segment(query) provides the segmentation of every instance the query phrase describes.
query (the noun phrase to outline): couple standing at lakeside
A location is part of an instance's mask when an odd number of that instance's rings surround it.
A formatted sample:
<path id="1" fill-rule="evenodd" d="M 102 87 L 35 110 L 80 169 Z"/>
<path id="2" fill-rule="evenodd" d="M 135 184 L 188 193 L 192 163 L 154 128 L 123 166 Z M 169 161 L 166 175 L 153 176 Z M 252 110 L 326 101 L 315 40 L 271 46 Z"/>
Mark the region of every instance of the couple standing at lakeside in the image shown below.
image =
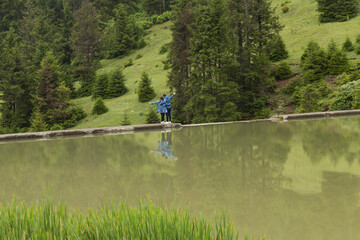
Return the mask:
<path id="1" fill-rule="evenodd" d="M 151 104 L 156 104 L 157 106 L 157 112 L 161 114 L 161 123 L 164 123 L 165 113 L 166 115 L 166 123 L 171 123 L 171 105 L 170 101 L 176 94 L 177 93 L 173 93 L 170 97 L 165 94 L 161 97 L 159 101 L 150 103 Z"/>

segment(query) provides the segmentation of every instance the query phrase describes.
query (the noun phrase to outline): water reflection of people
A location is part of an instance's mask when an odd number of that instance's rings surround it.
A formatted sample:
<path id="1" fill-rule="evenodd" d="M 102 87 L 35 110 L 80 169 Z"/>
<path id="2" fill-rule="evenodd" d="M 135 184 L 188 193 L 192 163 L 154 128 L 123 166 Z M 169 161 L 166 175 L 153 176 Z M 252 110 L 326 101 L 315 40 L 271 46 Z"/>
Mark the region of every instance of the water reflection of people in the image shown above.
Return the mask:
<path id="1" fill-rule="evenodd" d="M 167 159 L 171 157 L 172 157 L 175 159 L 177 159 L 175 155 L 172 154 L 172 142 L 171 137 L 172 139 L 172 134 L 169 130 L 169 132 L 166 132 L 166 140 L 165 137 L 165 132 L 162 132 L 161 134 L 162 136 L 161 141 L 158 141 L 158 148 L 157 150 L 153 150 L 152 152 L 159 153 L 165 158 Z"/>

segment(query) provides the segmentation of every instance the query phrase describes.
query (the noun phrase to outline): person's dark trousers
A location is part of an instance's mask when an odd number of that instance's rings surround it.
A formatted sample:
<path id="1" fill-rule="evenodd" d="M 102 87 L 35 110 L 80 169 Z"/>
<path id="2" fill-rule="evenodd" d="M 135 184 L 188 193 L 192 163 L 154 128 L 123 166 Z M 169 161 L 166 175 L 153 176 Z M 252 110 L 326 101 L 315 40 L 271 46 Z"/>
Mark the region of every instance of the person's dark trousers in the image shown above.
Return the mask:
<path id="1" fill-rule="evenodd" d="M 171 121 L 171 108 L 168 108 L 167 110 L 166 117 L 166 121 Z"/>
<path id="2" fill-rule="evenodd" d="M 164 122 L 165 114 L 166 113 L 161 113 L 161 122 Z"/>

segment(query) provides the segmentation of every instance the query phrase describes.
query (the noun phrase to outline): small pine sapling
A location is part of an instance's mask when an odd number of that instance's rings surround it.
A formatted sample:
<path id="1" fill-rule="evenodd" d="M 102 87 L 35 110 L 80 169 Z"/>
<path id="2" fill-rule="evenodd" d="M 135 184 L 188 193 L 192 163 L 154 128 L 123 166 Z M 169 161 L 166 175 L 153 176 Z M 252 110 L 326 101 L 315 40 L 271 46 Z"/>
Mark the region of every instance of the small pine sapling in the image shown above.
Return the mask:
<path id="1" fill-rule="evenodd" d="M 105 113 L 109 111 L 108 109 L 101 98 L 98 98 L 96 101 L 92 110 L 92 114 L 95 115 L 100 115 Z"/>

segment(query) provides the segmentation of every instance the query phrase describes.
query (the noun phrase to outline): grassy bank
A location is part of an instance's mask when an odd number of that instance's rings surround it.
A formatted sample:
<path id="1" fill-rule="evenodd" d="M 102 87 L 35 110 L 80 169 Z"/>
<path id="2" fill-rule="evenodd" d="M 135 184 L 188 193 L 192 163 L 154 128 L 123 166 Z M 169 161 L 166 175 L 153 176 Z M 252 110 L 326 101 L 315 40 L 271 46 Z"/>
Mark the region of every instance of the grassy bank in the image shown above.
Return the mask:
<path id="1" fill-rule="evenodd" d="M 40 204 L 28 206 L 25 203 L 14 200 L 11 204 L 0 206 L 0 239 L 238 239 L 227 216 L 223 213 L 214 223 L 202 217 L 194 217 L 189 214 L 188 210 L 184 209 L 168 208 L 158 207 L 150 202 L 142 203 L 140 202 L 137 209 L 122 203 L 116 209 L 111 205 L 107 205 L 103 208 L 95 210 L 91 210 L 86 214 L 82 214 L 76 211 L 70 214 L 63 204 L 54 205 L 52 201 L 48 199 Z"/>
<path id="2" fill-rule="evenodd" d="M 360 16 L 358 16 L 345 22 L 319 23 L 318 19 L 319 13 L 317 10 L 317 0 L 293 0 L 287 1 L 283 0 L 272 0 L 273 6 L 276 7 L 276 12 L 279 17 L 280 22 L 284 27 L 281 33 L 282 38 L 283 38 L 290 56 L 288 61 L 298 63 L 303 52 L 309 41 L 313 40 L 319 43 L 320 46 L 326 48 L 330 41 L 333 40 L 340 46 L 344 43 L 348 36 L 354 44 L 356 38 L 360 33 L 358 29 L 360 22 Z M 289 12 L 283 13 L 281 9 L 281 3 L 288 2 Z M 353 58 L 358 58 L 360 57 L 353 52 L 349 53 L 348 57 Z"/>
<path id="3" fill-rule="evenodd" d="M 166 54 L 159 54 L 161 47 L 171 41 L 171 32 L 170 30 L 171 22 L 167 22 L 163 24 L 156 25 L 150 29 L 149 34 L 145 37 L 147 44 L 143 49 L 138 50 L 127 56 L 119 59 L 101 60 L 102 67 L 97 71 L 98 76 L 104 73 L 109 73 L 125 65 L 131 58 L 133 61 L 133 65 L 122 69 L 126 79 L 126 85 L 130 91 L 124 95 L 118 98 L 103 100 L 110 111 L 105 114 L 97 116 L 90 115 L 94 102 L 90 97 L 75 99 L 74 102 L 83 108 L 88 115 L 88 117 L 78 124 L 75 128 L 88 128 L 97 127 L 116 126 L 120 126 L 126 112 L 132 124 L 141 124 L 146 123 L 146 115 L 150 109 L 155 109 L 154 105 L 150 105 L 147 103 L 139 103 L 138 98 L 137 90 L 141 76 L 144 71 L 148 73 L 157 96 L 154 101 L 164 93 L 169 93 L 169 89 L 167 86 L 167 72 L 164 68 L 163 60 L 166 60 Z"/>

